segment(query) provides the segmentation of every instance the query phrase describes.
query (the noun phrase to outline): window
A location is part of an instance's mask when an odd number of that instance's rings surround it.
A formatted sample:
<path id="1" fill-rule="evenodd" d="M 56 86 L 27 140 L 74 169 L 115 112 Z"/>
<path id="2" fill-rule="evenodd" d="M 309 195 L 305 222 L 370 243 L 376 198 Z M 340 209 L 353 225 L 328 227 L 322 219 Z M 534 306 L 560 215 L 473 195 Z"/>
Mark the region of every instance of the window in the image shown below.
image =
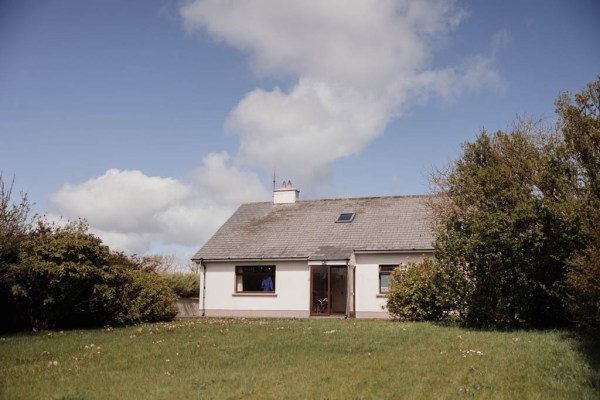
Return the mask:
<path id="1" fill-rule="evenodd" d="M 275 293 L 275 266 L 236 266 L 236 292 L 264 292 Z"/>
<path id="2" fill-rule="evenodd" d="M 382 294 L 389 292 L 389 283 L 391 275 L 394 270 L 399 265 L 379 265 L 379 292 Z"/>
<path id="3" fill-rule="evenodd" d="M 355 215 L 354 213 L 341 213 L 336 220 L 336 222 L 341 223 L 347 223 L 352 222 Z"/>

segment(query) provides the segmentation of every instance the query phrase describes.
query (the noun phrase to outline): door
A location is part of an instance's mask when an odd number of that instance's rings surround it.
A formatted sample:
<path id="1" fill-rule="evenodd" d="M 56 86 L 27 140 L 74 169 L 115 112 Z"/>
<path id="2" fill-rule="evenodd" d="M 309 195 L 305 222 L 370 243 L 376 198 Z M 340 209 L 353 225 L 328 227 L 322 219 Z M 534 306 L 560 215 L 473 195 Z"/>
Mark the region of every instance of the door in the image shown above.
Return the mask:
<path id="1" fill-rule="evenodd" d="M 321 265 L 321 266 L 311 266 L 311 310 L 310 315 L 317 315 L 345 314 L 347 301 L 347 270 L 346 266 L 335 266 Z"/>

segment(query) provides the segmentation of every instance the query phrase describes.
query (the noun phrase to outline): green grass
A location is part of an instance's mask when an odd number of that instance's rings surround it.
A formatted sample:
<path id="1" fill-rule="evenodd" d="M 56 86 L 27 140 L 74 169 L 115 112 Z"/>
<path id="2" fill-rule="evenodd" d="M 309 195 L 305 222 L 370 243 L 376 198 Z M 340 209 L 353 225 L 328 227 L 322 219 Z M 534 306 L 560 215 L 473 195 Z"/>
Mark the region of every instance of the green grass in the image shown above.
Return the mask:
<path id="1" fill-rule="evenodd" d="M 259 320 L 207 319 L 179 321 L 168 324 L 147 324 L 124 328 L 3 335 L 0 339 L 0 399 L 204 399 L 208 398 L 229 399 L 386 399 L 456 399 L 469 398 L 494 399 L 599 399 L 598 345 L 569 331 L 528 331 L 496 332 L 474 331 L 425 323 L 408 323 L 325 319 L 289 320 Z"/>

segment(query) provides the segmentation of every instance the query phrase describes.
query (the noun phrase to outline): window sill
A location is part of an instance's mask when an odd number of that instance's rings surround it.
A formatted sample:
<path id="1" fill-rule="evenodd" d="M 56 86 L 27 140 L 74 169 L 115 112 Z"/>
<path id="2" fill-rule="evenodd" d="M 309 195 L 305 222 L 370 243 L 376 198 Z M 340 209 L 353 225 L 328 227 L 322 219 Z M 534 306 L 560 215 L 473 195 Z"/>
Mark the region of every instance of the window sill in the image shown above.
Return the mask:
<path id="1" fill-rule="evenodd" d="M 378 294 L 375 296 L 378 298 L 386 298 L 387 296 L 387 294 L 380 294 L 382 293 Z"/>
<path id="2" fill-rule="evenodd" d="M 232 294 L 233 297 L 277 297 L 277 293 L 270 293 L 250 292 L 245 293 L 243 292 L 237 292 Z"/>

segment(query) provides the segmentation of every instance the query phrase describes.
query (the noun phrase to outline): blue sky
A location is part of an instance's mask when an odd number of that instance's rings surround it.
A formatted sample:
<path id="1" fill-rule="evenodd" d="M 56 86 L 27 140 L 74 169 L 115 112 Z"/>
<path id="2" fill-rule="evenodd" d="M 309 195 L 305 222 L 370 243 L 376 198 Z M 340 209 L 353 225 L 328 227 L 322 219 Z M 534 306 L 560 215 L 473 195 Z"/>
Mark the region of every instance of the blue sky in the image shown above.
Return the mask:
<path id="1" fill-rule="evenodd" d="M 109 245 L 135 253 L 174 253 L 183 258 L 191 255 L 243 201 L 269 201 L 273 168 L 277 168 L 278 182 L 289 178 L 301 191 L 301 198 L 350 197 L 428 193 L 428 173 L 456 159 L 462 142 L 472 140 L 480 130 L 508 129 L 519 115 L 554 123 L 554 101 L 561 91 L 577 92 L 600 73 L 600 3 L 593 0 L 557 1 L 374 1 L 370 2 L 248 1 L 176 1 L 6 0 L 0 3 L 0 169 L 5 180 L 16 177 L 15 187 L 28 193 L 38 211 L 71 219 L 82 216 Z"/>

